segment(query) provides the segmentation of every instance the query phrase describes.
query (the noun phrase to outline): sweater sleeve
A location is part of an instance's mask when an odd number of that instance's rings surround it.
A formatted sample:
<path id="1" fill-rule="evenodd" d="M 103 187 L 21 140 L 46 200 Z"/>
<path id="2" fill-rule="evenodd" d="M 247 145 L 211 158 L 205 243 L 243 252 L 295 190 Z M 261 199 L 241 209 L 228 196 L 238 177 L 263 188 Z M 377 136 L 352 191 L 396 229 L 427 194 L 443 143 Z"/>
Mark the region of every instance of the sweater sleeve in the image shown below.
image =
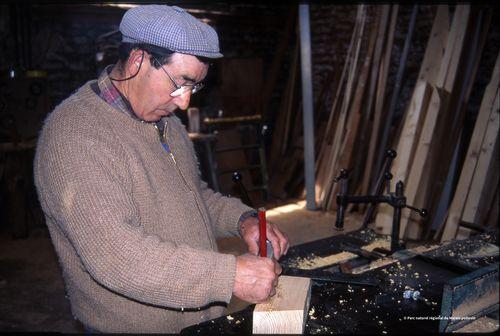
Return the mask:
<path id="1" fill-rule="evenodd" d="M 130 180 L 124 161 L 120 159 L 125 153 L 107 137 L 89 140 L 82 132 L 73 130 L 59 134 L 45 135 L 40 138 L 35 159 L 35 176 L 37 187 L 44 210 L 57 224 L 74 249 L 85 269 L 96 282 L 116 293 L 143 303 L 173 308 L 193 308 L 202 307 L 212 302 L 229 302 L 234 284 L 236 261 L 235 256 L 197 249 L 170 241 L 160 240 L 157 236 L 145 233 L 139 224 L 138 210 L 131 195 Z"/>
<path id="2" fill-rule="evenodd" d="M 245 205 L 237 198 L 223 196 L 220 192 L 215 192 L 207 186 L 207 182 L 201 181 L 201 194 L 207 206 L 212 222 L 215 227 L 218 236 L 234 236 L 238 235 L 238 223 L 241 216 L 244 213 L 253 209 Z"/>

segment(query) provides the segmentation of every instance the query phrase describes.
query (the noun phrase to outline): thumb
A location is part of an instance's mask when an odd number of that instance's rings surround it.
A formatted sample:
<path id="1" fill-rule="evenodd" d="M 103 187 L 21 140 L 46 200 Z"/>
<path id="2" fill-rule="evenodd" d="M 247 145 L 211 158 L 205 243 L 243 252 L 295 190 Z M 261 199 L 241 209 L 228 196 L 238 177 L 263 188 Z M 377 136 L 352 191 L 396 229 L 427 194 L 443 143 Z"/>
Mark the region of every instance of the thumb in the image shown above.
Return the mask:
<path id="1" fill-rule="evenodd" d="M 252 239 L 247 239 L 246 241 L 248 248 L 249 253 L 254 255 L 258 255 L 259 249 L 257 242 L 258 241 L 256 241 Z"/>

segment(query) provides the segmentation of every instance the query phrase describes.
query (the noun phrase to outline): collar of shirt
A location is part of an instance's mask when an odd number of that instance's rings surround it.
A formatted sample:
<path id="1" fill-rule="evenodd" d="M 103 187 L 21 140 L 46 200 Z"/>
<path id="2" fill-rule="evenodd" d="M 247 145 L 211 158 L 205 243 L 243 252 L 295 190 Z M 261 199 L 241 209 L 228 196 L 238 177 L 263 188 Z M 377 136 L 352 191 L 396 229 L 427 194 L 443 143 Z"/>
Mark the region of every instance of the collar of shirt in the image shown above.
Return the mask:
<path id="1" fill-rule="evenodd" d="M 137 117 L 137 116 L 133 111 L 133 109 L 128 100 L 116 87 L 113 83 L 109 75 L 114 65 L 107 65 L 98 77 L 96 85 L 92 87 L 96 93 L 101 98 L 109 104 L 121 112 L 131 117 L 138 121 L 145 122 Z M 164 130 L 165 123 L 164 117 L 155 123 L 161 138 Z M 168 147 L 166 147 L 168 153 L 170 151 Z"/>
<path id="2" fill-rule="evenodd" d="M 108 65 L 101 73 L 97 80 L 97 85 L 99 90 L 98 95 L 105 101 L 109 104 L 117 109 L 121 112 L 135 119 L 140 120 L 135 114 L 129 102 L 121 93 L 112 82 L 109 75 L 114 65 Z"/>

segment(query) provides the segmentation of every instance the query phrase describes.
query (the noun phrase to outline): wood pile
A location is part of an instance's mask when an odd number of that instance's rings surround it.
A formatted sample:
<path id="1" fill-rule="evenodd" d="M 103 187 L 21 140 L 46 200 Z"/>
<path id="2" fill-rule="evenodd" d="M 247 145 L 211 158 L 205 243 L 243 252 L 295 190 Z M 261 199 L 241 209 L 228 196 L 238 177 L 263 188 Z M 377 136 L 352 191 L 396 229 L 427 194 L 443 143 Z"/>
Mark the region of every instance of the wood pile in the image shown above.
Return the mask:
<path id="1" fill-rule="evenodd" d="M 476 82 L 476 76 L 492 18 L 492 11 L 490 7 L 461 4 L 454 6 L 436 4 L 434 20 L 413 92 L 402 118 L 395 118 L 394 110 L 401 89 L 408 51 L 418 14 L 418 6 L 414 6 L 407 26 L 403 50 L 399 56 L 395 81 L 389 81 L 389 71 L 400 5 L 369 6 L 361 4 L 357 6 L 357 13 L 347 54 L 343 65 L 332 70 L 318 96 L 320 101 L 329 89 L 334 96 L 330 111 L 315 110 L 316 162 L 316 200 L 319 208 L 328 211 L 336 209 L 336 196 L 338 189 L 335 178 L 343 167 L 349 171 L 349 193 L 356 195 L 374 194 L 376 182 L 382 175 L 384 152 L 391 147 L 398 152 L 392 166 L 391 193 L 397 181 L 404 182 L 407 204 L 428 209 L 429 216 L 423 219 L 409 210 L 402 211 L 401 238 L 447 240 L 459 235 L 466 235 L 470 232 L 460 226 L 460 221 L 485 226 L 498 218 L 498 84 L 499 60 L 496 65 L 490 83 L 486 88 L 471 140 L 465 130 L 468 102 Z M 277 118 L 270 156 L 271 191 L 276 196 L 286 195 L 292 185 L 297 191 L 303 189 L 302 116 L 300 97 L 299 59 L 297 43 L 289 73 L 287 86 Z M 384 233 L 390 233 L 394 209 L 388 205 L 378 205 L 374 225 Z M 362 212 L 366 208 L 359 206 L 348 209 Z"/>

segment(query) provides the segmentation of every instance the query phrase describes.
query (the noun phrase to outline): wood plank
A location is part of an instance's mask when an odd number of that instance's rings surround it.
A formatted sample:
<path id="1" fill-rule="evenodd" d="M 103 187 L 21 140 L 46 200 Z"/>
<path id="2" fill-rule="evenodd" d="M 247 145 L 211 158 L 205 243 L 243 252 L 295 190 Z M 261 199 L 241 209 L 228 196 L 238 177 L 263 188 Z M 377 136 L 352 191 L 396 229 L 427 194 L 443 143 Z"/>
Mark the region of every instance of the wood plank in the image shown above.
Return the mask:
<path id="1" fill-rule="evenodd" d="M 372 112 L 373 103 L 375 98 L 375 92 L 377 85 L 377 80 L 380 69 L 380 62 L 382 54 L 386 31 L 389 21 L 390 5 L 384 5 L 380 8 L 381 12 L 381 18 L 377 36 L 377 42 L 374 53 L 373 63 L 371 69 L 370 80 L 370 84 L 368 96 L 368 100 L 366 104 L 366 109 L 364 115 L 364 121 L 361 132 L 361 142 L 365 145 L 362 151 L 364 153 L 368 151 L 369 145 L 369 141 L 371 134 L 372 128 L 370 125 L 370 120 Z M 366 175 L 366 170 L 361 176 L 361 187 L 360 194 L 367 195 L 369 188 L 369 179 L 365 177 Z M 365 154 L 363 154 L 363 165 L 366 159 Z M 364 209 L 364 205 L 360 203 L 360 209 Z"/>
<path id="2" fill-rule="evenodd" d="M 377 17 L 369 37 L 368 48 L 360 73 L 350 109 L 346 125 L 345 134 L 340 145 L 339 157 L 334 166 L 334 171 L 339 172 L 342 168 L 349 169 L 353 161 L 354 153 L 354 148 L 355 142 L 358 137 L 358 132 L 362 115 L 362 103 L 365 92 L 366 84 L 372 62 L 372 58 L 378 30 L 377 28 L 379 23 L 380 18 Z M 337 194 L 339 184 L 336 184 L 333 190 L 333 194 Z"/>
<path id="3" fill-rule="evenodd" d="M 427 246 L 424 245 L 415 247 L 410 249 L 397 251 L 392 255 L 371 262 L 371 263 L 360 266 L 352 270 L 352 274 L 360 274 L 376 269 L 398 262 L 409 259 L 421 254 L 432 251 L 445 245 L 442 244 L 436 244 Z"/>
<path id="4" fill-rule="evenodd" d="M 361 43 L 364 31 L 364 27 L 366 20 L 366 8 L 364 5 L 360 5 L 358 9 L 356 24 L 358 28 L 358 32 L 355 43 L 355 50 L 349 68 L 349 74 L 348 76 L 339 116 L 334 134 L 332 145 L 328 154 L 328 160 L 324 162 L 327 164 L 327 171 L 326 178 L 323 185 L 324 186 L 321 195 L 320 207 L 326 210 L 330 210 L 334 204 L 332 193 L 335 176 L 339 173 L 333 170 L 340 148 L 340 142 L 344 133 L 347 110 L 351 100 L 353 83 L 356 76 L 358 61 Z"/>
<path id="5" fill-rule="evenodd" d="M 441 60 L 444 54 L 447 39 L 450 27 L 449 10 L 449 5 L 437 5 L 436 13 L 432 28 L 418 76 L 418 80 L 427 82 L 432 85 L 436 84 L 436 78 L 441 65 Z"/>
<path id="6" fill-rule="evenodd" d="M 407 204 L 414 205 L 422 175 L 427 163 L 427 155 L 432 141 L 433 133 L 437 118 L 445 103 L 444 93 L 438 88 L 434 87 L 430 100 L 429 107 L 425 119 L 421 135 L 420 135 L 415 154 L 408 177 L 406 186 L 405 195 L 407 198 Z M 400 238 L 404 237 L 406 229 L 411 213 L 407 211 L 403 211 L 401 217 Z"/>
<path id="7" fill-rule="evenodd" d="M 490 82 L 485 90 L 474 128 L 460 176 L 453 198 L 442 236 L 440 241 L 448 241 L 454 238 L 457 232 L 458 226 L 462 216 L 463 210 L 477 163 L 477 159 L 482 145 L 487 125 L 495 106 L 498 106 L 498 87 L 500 83 L 500 54 L 499 52 Z M 440 232 L 441 228 L 437 230 L 436 237 Z"/>
<path id="8" fill-rule="evenodd" d="M 371 186 L 373 185 L 372 180 L 374 172 L 373 171 L 376 150 L 378 143 L 380 128 L 383 123 L 383 109 L 385 97 L 386 84 L 389 71 L 390 61 L 398 12 L 398 5 L 393 5 L 392 10 L 390 27 L 387 38 L 387 43 L 384 49 L 384 56 L 380 66 L 380 70 L 377 85 L 377 91 L 374 116 L 374 121 L 370 141 L 367 159 L 365 167 L 365 172 L 363 180 L 365 185 Z"/>
<path id="9" fill-rule="evenodd" d="M 353 98 L 353 102 L 350 109 L 348 123 L 347 122 L 346 134 L 342 146 L 339 168 L 346 168 L 350 167 L 352 156 L 352 151 L 357 134 L 362 112 L 362 102 L 365 91 L 366 84 L 372 63 L 372 58 L 377 35 L 378 28 L 380 17 L 377 17 L 373 28 L 372 26 L 370 37 L 369 36 L 368 48 L 362 68 L 361 68 L 355 93 Z"/>
<path id="10" fill-rule="evenodd" d="M 494 149 L 498 142 L 498 134 L 500 122 L 499 117 L 500 112 L 498 102 L 499 91 L 497 89 L 496 98 L 497 105 L 494 108 L 490 117 L 479 156 L 477 164 L 471 184 L 471 187 L 468 194 L 462 218 L 464 221 L 477 224 L 476 219 L 480 200 L 485 188 L 489 188 L 489 182 L 486 178 L 490 167 L 495 159 L 493 156 Z"/>
<path id="11" fill-rule="evenodd" d="M 484 188 L 479 201 L 478 208 L 476 212 L 475 223 L 483 227 L 487 227 L 488 222 L 490 213 L 494 206 L 494 203 L 493 203 L 498 192 L 498 188 L 500 179 L 500 160 L 497 159 L 500 157 L 500 150 L 499 141 L 497 137 L 497 142 L 494 149 L 492 157 L 493 157 L 488 173 L 486 177 L 486 181 L 488 181 L 488 185 Z"/>
<path id="12" fill-rule="evenodd" d="M 448 99 L 444 99 L 453 91 L 454 81 L 458 73 L 459 63 L 462 53 L 467 25 L 470 9 L 470 5 L 457 5 L 448 39 L 437 80 L 426 115 L 413 162 L 408 179 L 406 190 L 407 203 L 418 207 L 422 206 L 421 201 L 426 199 L 431 178 L 427 172 L 430 170 L 432 163 L 429 157 L 430 147 L 435 141 L 435 130 L 438 118 L 448 111 Z M 410 214 L 407 212 L 403 212 L 401 223 L 400 238 L 404 237 Z"/>
<path id="13" fill-rule="evenodd" d="M 393 121 L 397 102 L 400 95 L 401 85 L 406 66 L 408 55 L 418 13 L 418 5 L 413 5 L 413 7 L 409 25 L 402 52 L 400 57 L 393 91 L 392 89 L 391 97 L 385 117 L 384 116 L 385 121 L 381 128 L 381 137 L 375 161 L 374 169 L 375 177 L 376 179 L 382 172 L 381 171 L 385 156 L 386 151 L 391 148 L 392 148 L 391 141 L 389 141 L 389 134 L 392 133 L 393 127 Z"/>
<path id="14" fill-rule="evenodd" d="M 475 9 L 471 14 L 471 18 L 467 24 L 471 27 L 467 31 L 458 72 L 448 108 L 447 113 L 443 115 L 435 131 L 436 135 L 435 143 L 440 144 L 431 149 L 430 159 L 433 164 L 428 173 L 432 178 L 432 184 L 426 206 L 431 216 L 429 221 L 424 222 L 429 229 L 434 222 L 442 222 L 442 216 L 444 215 L 443 206 L 439 209 L 437 207 L 444 202 L 449 205 L 451 186 L 451 181 L 456 180 L 454 176 L 456 169 L 452 163 L 458 161 L 452 160 L 457 150 L 457 144 L 460 140 L 460 136 L 465 120 L 466 108 L 471 90 L 473 86 L 483 47 L 492 15 L 485 13 L 484 9 L 479 10 Z"/>
<path id="15" fill-rule="evenodd" d="M 309 308 L 311 283 L 309 278 L 285 276 L 280 276 L 276 290 L 276 294 L 266 303 L 257 304 L 253 312 L 253 323 L 252 330 L 253 334 L 303 334 L 304 328 Z"/>
<path id="16" fill-rule="evenodd" d="M 450 26 L 448 5 L 438 5 L 436 11 L 436 13 L 424 56 L 421 64 L 417 82 L 413 91 L 409 106 L 405 111 L 404 120 L 402 124 L 402 129 L 399 133 L 399 139 L 396 151 L 398 155 L 393 162 L 391 171 L 394 176 L 394 181 L 402 180 L 405 184 L 415 152 L 416 146 L 421 129 L 430 96 L 430 87 L 425 91 L 429 91 L 424 94 L 426 101 L 422 106 L 418 106 L 422 98 L 419 86 L 423 82 L 432 85 L 436 84 L 436 78 L 440 68 L 443 55 Z M 389 206 L 384 204 L 380 204 L 378 210 L 381 216 L 376 218 L 376 226 L 381 227 L 384 232 L 388 233 L 391 231 L 387 227 L 392 221 L 392 213 Z"/>
<path id="17" fill-rule="evenodd" d="M 324 256 L 316 256 L 301 258 L 297 259 L 294 263 L 290 265 L 292 267 L 305 270 L 312 270 L 342 263 L 359 257 L 360 255 L 349 252 L 343 251 L 335 254 Z M 391 241 L 384 238 L 379 238 L 368 244 L 360 247 L 362 250 L 370 252 L 377 248 L 381 248 L 389 250 Z"/>
<path id="18" fill-rule="evenodd" d="M 411 167 L 413 155 L 415 151 L 416 144 L 420 131 L 422 122 L 429 103 L 431 88 L 427 82 L 419 81 L 416 86 L 408 109 L 404 127 L 398 143 L 397 150 L 398 154 L 394 160 L 391 171 L 394 177 L 392 181 L 402 181 L 406 183 L 409 167 Z M 387 234 L 391 233 L 393 218 L 393 208 L 386 204 L 379 204 L 377 215 L 375 221 L 375 227 L 381 229 L 382 233 Z"/>

